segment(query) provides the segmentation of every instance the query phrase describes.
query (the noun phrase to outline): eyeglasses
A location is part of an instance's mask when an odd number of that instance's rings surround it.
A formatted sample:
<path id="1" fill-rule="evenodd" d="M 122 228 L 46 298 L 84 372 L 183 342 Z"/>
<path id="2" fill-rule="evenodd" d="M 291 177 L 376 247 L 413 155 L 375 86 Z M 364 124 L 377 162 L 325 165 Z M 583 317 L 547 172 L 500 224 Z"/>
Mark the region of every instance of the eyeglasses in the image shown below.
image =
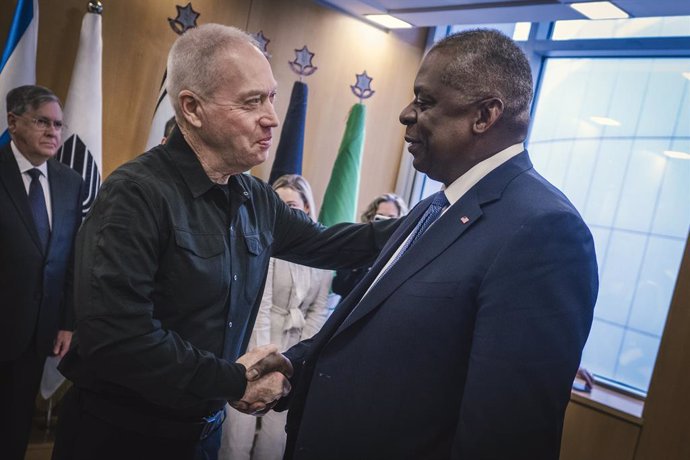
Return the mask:
<path id="1" fill-rule="evenodd" d="M 60 132 L 64 131 L 67 127 L 62 121 L 58 120 L 53 120 L 43 117 L 35 117 L 20 115 L 14 115 L 19 118 L 23 118 L 28 120 L 39 130 L 45 131 L 52 127 L 56 130 Z"/>

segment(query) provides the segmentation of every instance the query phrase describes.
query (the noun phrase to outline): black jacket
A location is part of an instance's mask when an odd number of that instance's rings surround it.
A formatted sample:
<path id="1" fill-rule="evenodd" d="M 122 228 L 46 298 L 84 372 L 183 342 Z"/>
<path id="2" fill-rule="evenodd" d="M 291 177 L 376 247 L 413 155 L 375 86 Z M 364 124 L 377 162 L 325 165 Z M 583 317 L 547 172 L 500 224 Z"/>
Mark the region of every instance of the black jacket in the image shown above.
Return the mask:
<path id="1" fill-rule="evenodd" d="M 157 147 L 114 171 L 104 184 L 78 236 L 75 293 L 77 324 L 74 346 L 59 368 L 80 387 L 102 394 L 112 393 L 123 399 L 141 398 L 141 402 L 191 416 L 205 415 L 242 396 L 246 385 L 243 366 L 233 363 L 245 351 L 258 309 L 271 256 L 331 269 L 372 260 L 395 226 L 339 225 L 326 230 L 303 214 L 286 206 L 266 183 L 246 174 L 232 176 L 227 187 L 218 186 L 210 180 L 192 151 L 176 128 L 166 145 Z"/>

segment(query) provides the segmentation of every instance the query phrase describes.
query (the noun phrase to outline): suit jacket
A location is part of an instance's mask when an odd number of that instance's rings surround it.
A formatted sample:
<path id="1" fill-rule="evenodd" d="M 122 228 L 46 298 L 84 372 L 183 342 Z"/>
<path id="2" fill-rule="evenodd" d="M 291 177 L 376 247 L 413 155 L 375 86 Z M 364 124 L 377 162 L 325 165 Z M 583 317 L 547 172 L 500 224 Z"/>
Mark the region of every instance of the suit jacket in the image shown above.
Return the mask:
<path id="1" fill-rule="evenodd" d="M 312 340 L 295 345 L 287 354 L 296 370 L 289 416 L 286 458 L 309 459 L 558 459 L 565 407 L 591 324 L 598 286 L 597 267 L 591 233 L 566 197 L 533 170 L 526 151 L 493 170 L 444 213 L 362 299 L 363 294 L 430 204 L 430 198 L 421 202 L 405 219 L 368 274 Z"/>
<path id="2" fill-rule="evenodd" d="M 0 324 L 0 361 L 14 360 L 27 348 L 33 338 L 39 353 L 50 354 L 58 328 L 72 330 L 71 280 L 74 239 L 81 220 L 82 188 L 82 178 L 70 168 L 53 159 L 48 160 L 47 164 L 52 204 L 52 228 L 48 248 L 44 255 L 34 223 L 25 187 L 16 161 L 9 144 L 0 148 L 0 288 L 2 320 Z"/>

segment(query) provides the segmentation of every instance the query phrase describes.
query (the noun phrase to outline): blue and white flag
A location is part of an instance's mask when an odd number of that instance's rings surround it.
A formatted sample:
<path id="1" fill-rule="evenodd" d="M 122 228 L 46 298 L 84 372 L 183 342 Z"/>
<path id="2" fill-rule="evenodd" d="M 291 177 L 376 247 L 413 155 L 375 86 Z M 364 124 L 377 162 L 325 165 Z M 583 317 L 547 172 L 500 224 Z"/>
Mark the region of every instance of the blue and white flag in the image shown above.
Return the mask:
<path id="1" fill-rule="evenodd" d="M 36 58 L 38 27 L 38 0 L 18 0 L 9 33 L 0 62 L 0 146 L 8 143 L 10 139 L 7 129 L 7 118 L 6 95 L 12 89 L 23 85 L 36 84 Z"/>
<path id="2" fill-rule="evenodd" d="M 84 216 L 90 209 L 101 183 L 102 159 L 102 48 L 101 17 L 99 13 L 87 12 L 83 19 L 79 47 L 64 109 L 64 121 L 66 128 L 63 134 L 63 144 L 56 156 L 60 161 L 78 172 L 84 179 L 87 192 L 83 205 Z"/>
<path id="3" fill-rule="evenodd" d="M 160 144 L 165 134 L 165 126 L 169 119 L 174 116 L 174 110 L 171 103 L 166 89 L 167 83 L 167 70 L 164 74 L 161 84 L 157 100 L 154 114 L 145 150 L 146 151 Z"/>

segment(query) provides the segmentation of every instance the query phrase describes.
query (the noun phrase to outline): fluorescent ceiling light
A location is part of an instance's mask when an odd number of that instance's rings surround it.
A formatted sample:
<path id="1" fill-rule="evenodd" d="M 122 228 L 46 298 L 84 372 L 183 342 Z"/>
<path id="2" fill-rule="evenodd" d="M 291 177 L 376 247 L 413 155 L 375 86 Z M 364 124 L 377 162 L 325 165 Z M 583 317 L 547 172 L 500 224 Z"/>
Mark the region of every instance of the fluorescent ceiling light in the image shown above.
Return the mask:
<path id="1" fill-rule="evenodd" d="M 601 19 L 622 19 L 630 17 L 627 13 L 610 2 L 608 1 L 599 1 L 597 2 L 571 3 L 569 6 L 590 19 L 596 20 Z"/>
<path id="2" fill-rule="evenodd" d="M 372 14 L 368 15 L 364 15 L 367 19 L 378 24 L 390 29 L 401 28 L 410 28 L 413 26 L 406 22 L 387 14 Z"/>
<path id="3" fill-rule="evenodd" d="M 690 72 L 682 72 L 682 76 L 687 79 L 690 80 Z"/>
<path id="4" fill-rule="evenodd" d="M 678 159 L 690 160 L 690 153 L 688 153 L 680 151 L 676 151 L 666 150 L 665 152 L 664 150 L 664 155 L 671 158 Z"/>
<path id="5" fill-rule="evenodd" d="M 606 126 L 620 126 L 621 124 L 620 122 L 614 119 L 606 117 L 596 116 L 590 116 L 590 120 L 594 122 L 595 123 Z"/>
<path id="6" fill-rule="evenodd" d="M 516 41 L 528 41 L 529 35 L 531 28 L 531 22 L 517 22 L 514 29 L 512 38 Z"/>

